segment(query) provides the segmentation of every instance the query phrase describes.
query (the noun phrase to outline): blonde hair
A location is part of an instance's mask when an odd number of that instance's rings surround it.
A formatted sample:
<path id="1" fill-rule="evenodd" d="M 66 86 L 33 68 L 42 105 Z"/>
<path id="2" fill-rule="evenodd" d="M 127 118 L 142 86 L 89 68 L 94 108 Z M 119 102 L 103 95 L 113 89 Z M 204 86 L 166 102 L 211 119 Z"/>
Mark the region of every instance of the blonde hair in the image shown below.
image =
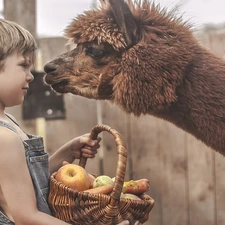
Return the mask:
<path id="1" fill-rule="evenodd" d="M 0 19 L 0 70 L 1 70 L 4 64 L 5 59 L 11 54 L 15 52 L 21 54 L 25 57 L 29 56 L 32 63 L 34 63 L 35 57 L 35 51 L 37 48 L 37 44 L 34 38 L 30 33 L 30 32 L 16 23 L 14 22 L 3 19 Z"/>

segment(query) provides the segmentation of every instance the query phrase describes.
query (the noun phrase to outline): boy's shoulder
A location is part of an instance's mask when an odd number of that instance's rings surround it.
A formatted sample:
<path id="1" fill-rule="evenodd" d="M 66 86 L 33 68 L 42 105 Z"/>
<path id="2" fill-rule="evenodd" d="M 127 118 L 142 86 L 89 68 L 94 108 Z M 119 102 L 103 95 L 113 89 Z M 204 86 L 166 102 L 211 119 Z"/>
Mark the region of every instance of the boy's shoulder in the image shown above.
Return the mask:
<path id="1" fill-rule="evenodd" d="M 21 162 L 21 156 L 24 157 L 24 146 L 22 141 L 19 135 L 13 131 L 5 127 L 0 126 L 0 156 L 1 154 L 0 161 L 0 171 L 3 165 L 4 168 L 5 163 L 8 162 L 13 163 L 11 164 L 16 164 L 16 162 Z"/>
<path id="2" fill-rule="evenodd" d="M 18 134 L 14 131 L 10 129 L 9 128 L 4 126 L 0 126 L 0 150 L 1 152 L 3 147 L 8 147 L 6 146 L 11 147 L 9 146 L 13 147 L 15 145 L 19 145 L 17 144 L 22 143 L 21 139 Z"/>

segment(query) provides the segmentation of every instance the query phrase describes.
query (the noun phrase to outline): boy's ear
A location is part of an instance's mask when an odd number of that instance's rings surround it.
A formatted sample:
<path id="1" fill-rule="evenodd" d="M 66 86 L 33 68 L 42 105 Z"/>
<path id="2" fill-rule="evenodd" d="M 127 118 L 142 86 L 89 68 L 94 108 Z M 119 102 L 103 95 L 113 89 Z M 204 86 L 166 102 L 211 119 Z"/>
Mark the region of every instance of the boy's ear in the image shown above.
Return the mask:
<path id="1" fill-rule="evenodd" d="M 127 45 L 127 49 L 135 44 L 136 44 L 135 35 L 136 32 L 137 34 L 137 26 L 133 16 L 127 4 L 127 3 L 124 2 L 124 0 L 101 0 L 102 4 L 106 4 L 109 5 L 110 8 L 118 25 L 125 37 Z"/>

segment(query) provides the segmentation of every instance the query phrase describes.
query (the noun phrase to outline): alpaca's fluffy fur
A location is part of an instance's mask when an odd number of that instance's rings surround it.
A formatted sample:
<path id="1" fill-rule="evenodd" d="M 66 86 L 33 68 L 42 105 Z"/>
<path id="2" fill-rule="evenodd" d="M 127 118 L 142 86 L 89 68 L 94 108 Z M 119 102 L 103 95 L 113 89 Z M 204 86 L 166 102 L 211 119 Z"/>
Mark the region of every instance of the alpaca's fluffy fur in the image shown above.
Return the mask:
<path id="1" fill-rule="evenodd" d="M 132 113 L 137 116 L 144 114 L 150 114 L 164 119 L 171 122 L 190 133 L 225 156 L 225 62 L 201 47 L 194 37 L 189 27 L 179 19 L 174 18 L 172 13 L 168 13 L 153 4 L 145 0 L 133 3 L 129 0 L 104 0 L 100 8 L 88 11 L 74 19 L 65 31 L 66 38 L 78 45 L 75 49 L 60 56 L 45 66 L 46 75 L 45 80 L 55 90 L 62 93 L 71 93 L 89 98 L 108 100 L 116 104 L 128 113 Z"/>

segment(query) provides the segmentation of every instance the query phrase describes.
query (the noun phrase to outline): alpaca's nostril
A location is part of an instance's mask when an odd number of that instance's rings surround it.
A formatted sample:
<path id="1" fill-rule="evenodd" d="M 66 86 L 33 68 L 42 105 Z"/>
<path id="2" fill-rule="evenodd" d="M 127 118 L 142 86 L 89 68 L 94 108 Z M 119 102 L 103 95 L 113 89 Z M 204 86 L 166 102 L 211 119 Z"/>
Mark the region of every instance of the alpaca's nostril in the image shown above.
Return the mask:
<path id="1" fill-rule="evenodd" d="M 56 65 L 51 62 L 47 63 L 44 67 L 44 71 L 47 73 L 49 73 L 55 71 L 57 69 L 57 65 Z"/>

